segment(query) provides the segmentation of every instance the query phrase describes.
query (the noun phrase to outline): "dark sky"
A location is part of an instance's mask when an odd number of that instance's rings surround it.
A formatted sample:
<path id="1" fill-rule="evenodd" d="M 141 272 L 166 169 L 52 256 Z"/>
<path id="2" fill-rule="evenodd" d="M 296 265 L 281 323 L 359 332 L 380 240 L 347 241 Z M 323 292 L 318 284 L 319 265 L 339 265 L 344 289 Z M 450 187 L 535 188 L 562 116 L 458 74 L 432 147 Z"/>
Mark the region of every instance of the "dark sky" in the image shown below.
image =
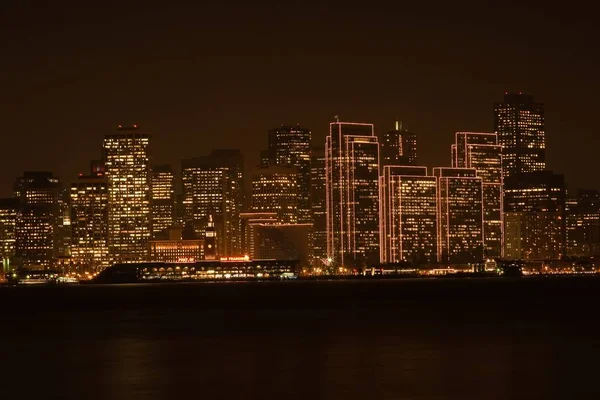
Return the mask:
<path id="1" fill-rule="evenodd" d="M 407 5 L 400 1 L 389 4 L 368 1 L 311 5 L 307 2 L 274 3 L 227 2 L 202 5 L 151 5 L 147 2 L 94 2 L 98 7 L 58 2 L 8 0 L 0 5 L 0 121 L 2 156 L 0 160 L 0 195 L 9 196 L 14 178 L 25 170 L 53 170 L 64 182 L 71 182 L 80 171 L 87 172 L 89 159 L 99 158 L 103 135 L 122 123 L 137 123 L 154 135 L 154 162 L 179 165 L 179 159 L 206 154 L 214 147 L 242 147 L 249 167 L 258 160 L 257 152 L 266 145 L 266 131 L 283 123 L 299 123 L 312 129 L 315 143 L 321 143 L 335 114 L 343 120 L 373 122 L 378 132 L 392 127 L 396 114 L 419 135 L 420 160 L 427 166 L 447 165 L 454 131 L 491 131 L 493 102 L 502 99 L 504 91 L 524 91 L 545 103 L 549 167 L 565 174 L 570 188 L 600 188 L 598 123 L 599 64 L 595 12 L 573 1 L 559 8 L 545 3 L 495 2 L 503 8 L 492 8 L 485 2 Z"/>

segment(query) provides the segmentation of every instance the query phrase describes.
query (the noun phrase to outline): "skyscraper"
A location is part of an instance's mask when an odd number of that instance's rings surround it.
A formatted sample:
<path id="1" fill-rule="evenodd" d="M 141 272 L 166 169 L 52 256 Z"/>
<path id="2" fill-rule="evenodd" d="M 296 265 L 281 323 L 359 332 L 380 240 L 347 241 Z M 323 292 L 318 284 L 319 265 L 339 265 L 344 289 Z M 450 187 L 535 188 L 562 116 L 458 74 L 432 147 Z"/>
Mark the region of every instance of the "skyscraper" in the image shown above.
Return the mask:
<path id="1" fill-rule="evenodd" d="M 64 247 L 62 242 L 64 237 L 63 226 L 63 193 L 60 181 L 50 172 L 26 172 L 15 181 L 14 190 L 15 197 L 20 200 L 20 208 L 17 214 L 15 252 L 19 263 L 26 268 L 50 268 Z"/>
<path id="2" fill-rule="evenodd" d="M 540 260 L 549 259 L 560 259 L 564 253 L 565 237 L 565 203 L 566 199 L 564 177 L 548 171 L 539 171 L 506 178 L 505 183 L 504 208 L 505 228 L 505 242 L 504 257 L 510 259 Z"/>
<path id="3" fill-rule="evenodd" d="M 152 224 L 152 232 L 153 236 L 165 230 L 174 224 L 175 192 L 175 182 L 174 173 L 170 165 L 154 165 L 152 168 L 151 202 Z"/>
<path id="4" fill-rule="evenodd" d="M 483 236 L 483 199 L 482 178 L 477 176 L 477 170 L 469 168 L 453 168 L 442 167 L 434 169 L 434 175 L 438 180 L 438 211 L 437 215 L 438 225 L 438 261 L 445 263 L 453 263 L 462 264 L 478 262 L 482 261 L 484 255 Z"/>
<path id="5" fill-rule="evenodd" d="M 147 260 L 147 242 L 150 238 L 151 226 L 151 213 L 150 208 L 151 192 L 150 135 L 139 131 L 138 125 L 130 127 L 120 126 L 116 133 L 106 135 L 104 139 L 104 159 L 108 184 L 109 198 L 108 226 L 109 252 L 114 262 L 139 262 Z"/>
<path id="6" fill-rule="evenodd" d="M 277 213 L 279 223 L 294 224 L 298 223 L 298 213 L 299 193 L 298 182 L 300 176 L 296 168 L 275 165 L 271 165 L 265 168 L 256 168 L 253 173 L 252 178 L 252 191 L 251 206 L 252 212 L 256 213 L 273 212 Z"/>
<path id="7" fill-rule="evenodd" d="M 494 130 L 503 149 L 503 167 L 504 177 L 509 177 L 523 173 L 546 170 L 545 156 L 545 139 L 544 104 L 536 103 L 533 96 L 521 94 L 512 94 L 506 93 L 503 102 L 495 103 L 494 114 Z"/>
<path id="8" fill-rule="evenodd" d="M 427 176 L 427 168 L 415 166 L 385 166 L 380 180 L 381 234 L 381 261 L 387 263 L 408 262 L 415 265 L 437 262 L 437 178 L 433 176 Z"/>
<path id="9" fill-rule="evenodd" d="M 312 223 L 311 212 L 310 194 L 311 186 L 311 130 L 297 126 L 283 126 L 269 131 L 269 164 L 282 166 L 295 167 L 298 174 L 297 194 L 298 198 L 297 205 L 297 221 L 300 223 Z"/>
<path id="10" fill-rule="evenodd" d="M 395 121 L 395 129 L 382 134 L 380 140 L 380 152 L 381 166 L 394 165 L 394 166 L 409 165 L 415 165 L 417 161 L 417 141 L 416 134 L 410 131 L 403 125 L 401 121 Z"/>
<path id="11" fill-rule="evenodd" d="M 328 256 L 327 249 L 327 226 L 326 203 L 326 173 L 325 150 L 322 146 L 312 148 L 311 163 L 311 201 L 313 224 L 313 245 L 312 247 L 314 260 L 314 264 L 322 267 Z"/>
<path id="12" fill-rule="evenodd" d="M 204 238 L 206 228 L 208 224 L 208 217 L 212 214 L 217 240 L 216 254 L 220 256 L 238 256 L 241 252 L 240 219 L 239 215 L 242 208 L 244 199 L 243 168 L 243 159 L 240 150 L 213 150 L 209 155 L 190 159 L 182 160 L 183 202 L 185 223 L 192 225 L 200 238 Z"/>
<path id="13" fill-rule="evenodd" d="M 80 175 L 70 188 L 72 241 L 71 250 L 72 261 L 80 270 L 97 271 L 110 265 L 110 260 L 108 252 L 108 203 L 109 197 L 107 179 L 103 172 L 92 166 L 90 175 Z"/>
<path id="14" fill-rule="evenodd" d="M 484 248 L 486 257 L 497 258 L 502 257 L 503 235 L 503 210 L 502 206 L 503 196 L 502 157 L 502 148 L 498 143 L 496 134 L 490 133 L 456 132 L 455 137 L 455 143 L 452 148 L 452 166 L 459 168 L 474 168 L 477 172 L 477 176 L 482 179 L 483 189 L 484 233 Z"/>
<path id="15" fill-rule="evenodd" d="M 340 122 L 330 123 L 330 132 L 326 139 L 326 171 L 327 239 L 328 253 L 337 266 L 358 268 L 379 263 L 379 146 L 373 124 Z"/>
<path id="16" fill-rule="evenodd" d="M 19 199 L 13 198 L 6 198 L 4 199 L 0 199 L 0 256 L 2 259 L 2 266 L 0 270 L 7 272 L 12 269 L 12 265 L 15 254 L 16 228 L 17 217 L 20 206 Z"/>

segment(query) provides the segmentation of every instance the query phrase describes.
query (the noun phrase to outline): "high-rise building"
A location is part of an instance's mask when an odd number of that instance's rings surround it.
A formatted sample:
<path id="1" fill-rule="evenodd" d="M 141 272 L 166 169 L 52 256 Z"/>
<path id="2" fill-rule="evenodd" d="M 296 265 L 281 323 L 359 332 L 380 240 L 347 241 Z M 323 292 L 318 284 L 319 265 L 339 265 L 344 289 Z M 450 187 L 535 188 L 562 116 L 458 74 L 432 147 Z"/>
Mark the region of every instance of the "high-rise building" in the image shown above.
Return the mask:
<path id="1" fill-rule="evenodd" d="M 278 216 L 276 212 L 247 212 L 239 214 L 242 222 L 242 254 L 248 255 L 250 259 L 255 259 L 254 249 L 255 227 L 259 225 L 268 224 L 278 224 Z"/>
<path id="2" fill-rule="evenodd" d="M 71 262 L 81 271 L 97 271 L 110 265 L 110 260 L 108 252 L 108 203 L 109 197 L 107 180 L 102 169 L 95 168 L 93 163 L 90 175 L 80 175 L 76 182 L 72 183 L 70 193 L 72 241 L 71 250 Z"/>
<path id="3" fill-rule="evenodd" d="M 564 177 L 548 171 L 540 171 L 510 177 L 505 179 L 504 199 L 505 240 L 504 257 L 510 259 L 539 260 L 561 258 L 564 253 L 565 239 L 565 203 L 566 199 Z"/>
<path id="4" fill-rule="evenodd" d="M 394 166 L 413 165 L 417 164 L 417 141 L 416 134 L 410 131 L 403 125 L 401 121 L 396 121 L 394 130 L 383 133 L 380 138 L 380 154 L 381 166 L 394 165 Z"/>
<path id="5" fill-rule="evenodd" d="M 297 221 L 300 223 L 312 223 L 310 194 L 311 188 L 311 130 L 297 126 L 283 126 L 269 131 L 269 159 L 270 165 L 275 165 L 293 167 L 296 169 L 298 175 L 297 190 Z"/>
<path id="6" fill-rule="evenodd" d="M 152 236 L 165 230 L 174 224 L 175 192 L 175 180 L 174 173 L 170 165 L 155 165 L 152 167 L 151 202 L 152 224 Z"/>
<path id="7" fill-rule="evenodd" d="M 523 173 L 546 170 L 545 156 L 545 141 L 544 104 L 536 103 L 533 96 L 521 94 L 512 94 L 506 93 L 503 101 L 495 104 L 494 130 L 503 149 L 503 169 L 504 177 L 509 177 Z"/>
<path id="8" fill-rule="evenodd" d="M 298 188 L 299 175 L 295 167 L 291 167 L 271 165 L 265 168 L 258 167 L 253 171 L 252 178 L 252 189 L 251 208 L 253 212 L 277 212 L 279 223 L 292 224 L 298 223 L 298 205 L 299 201 Z"/>
<path id="9" fill-rule="evenodd" d="M 311 201 L 313 224 L 313 242 L 312 249 L 313 253 L 314 265 L 319 266 L 323 266 L 328 257 L 327 248 L 327 225 L 326 202 L 326 172 L 325 151 L 324 147 L 315 147 L 312 149 L 311 162 Z"/>
<path id="10" fill-rule="evenodd" d="M 63 255 L 64 247 L 64 203 L 63 191 L 59 179 L 50 172 L 26 172 L 15 181 L 14 190 L 15 197 L 20 200 L 20 208 L 17 214 L 15 252 L 19 263 L 25 268 L 49 268 L 53 265 L 56 258 Z"/>
<path id="11" fill-rule="evenodd" d="M 477 176 L 477 170 L 470 168 L 457 168 L 439 167 L 434 169 L 434 175 L 438 181 L 438 218 L 438 261 L 445 263 L 463 264 L 479 262 L 483 260 L 484 253 L 483 238 L 483 197 L 482 178 Z"/>
<path id="12" fill-rule="evenodd" d="M 19 199 L 13 198 L 7 198 L 3 199 L 0 199 L 0 256 L 2 259 L 2 266 L 0 270 L 1 271 L 7 272 L 12 269 L 12 265 L 15 255 L 16 229 L 17 217 L 20 206 Z"/>
<path id="13" fill-rule="evenodd" d="M 108 226 L 109 250 L 112 260 L 118 263 L 129 262 L 139 262 L 147 260 L 147 243 L 150 237 L 151 229 L 151 211 L 150 207 L 151 193 L 151 184 L 150 135 L 139 130 L 138 125 L 130 127 L 119 126 L 118 132 L 105 135 L 103 149 L 108 183 L 109 199 Z"/>
<path id="14" fill-rule="evenodd" d="M 330 132 L 326 139 L 326 170 L 327 238 L 328 255 L 333 259 L 333 263 L 341 268 L 360 268 L 379 263 L 379 146 L 373 124 L 340 122 L 330 123 Z"/>
<path id="15" fill-rule="evenodd" d="M 217 242 L 216 254 L 223 257 L 240 255 L 241 250 L 240 219 L 239 215 L 242 209 L 244 200 L 243 167 L 243 159 L 240 150 L 214 150 L 207 156 L 182 160 L 184 223 L 192 226 L 200 238 L 204 238 L 209 216 L 212 215 L 217 236 Z"/>
<path id="16" fill-rule="evenodd" d="M 407 262 L 415 265 L 433 263 L 437 262 L 437 178 L 433 176 L 427 176 L 427 168 L 415 166 L 385 166 L 380 180 L 381 236 L 381 263 L 390 263 Z"/>
<path id="17" fill-rule="evenodd" d="M 596 190 L 579 190 L 577 198 L 567 200 L 566 219 L 566 255 L 574 257 L 595 257 L 600 256 L 600 191 Z"/>
<path id="18" fill-rule="evenodd" d="M 456 132 L 455 137 L 455 142 L 452 146 L 452 166 L 459 168 L 474 168 L 477 172 L 477 176 L 481 178 L 483 186 L 484 236 L 484 248 L 485 256 L 491 258 L 498 258 L 502 256 L 503 236 L 503 209 L 502 205 L 503 197 L 502 149 L 497 140 L 497 134 L 491 133 Z"/>

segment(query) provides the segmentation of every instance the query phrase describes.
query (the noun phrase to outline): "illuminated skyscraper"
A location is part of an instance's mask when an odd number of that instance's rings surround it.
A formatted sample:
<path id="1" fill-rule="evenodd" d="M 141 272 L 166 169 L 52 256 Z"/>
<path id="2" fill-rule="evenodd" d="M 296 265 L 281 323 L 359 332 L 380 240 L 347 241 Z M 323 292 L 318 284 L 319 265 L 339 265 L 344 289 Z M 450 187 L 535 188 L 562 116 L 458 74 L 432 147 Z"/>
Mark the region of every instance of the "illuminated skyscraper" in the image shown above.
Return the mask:
<path id="1" fill-rule="evenodd" d="M 138 125 L 131 127 L 119 127 L 118 132 L 106 135 L 104 139 L 104 158 L 108 183 L 109 198 L 108 226 L 109 252 L 114 262 L 140 262 L 147 260 L 147 243 L 150 237 L 151 229 L 151 212 L 150 208 L 151 190 L 150 145 L 151 135 L 138 131 Z"/>
<path id="2" fill-rule="evenodd" d="M 63 218 L 64 202 L 62 187 L 59 180 L 50 172 L 25 172 L 23 177 L 17 178 L 14 187 L 14 194 L 20 201 L 21 206 L 17 215 L 16 228 L 16 257 L 21 265 L 28 268 L 49 268 L 54 264 L 54 260 L 64 251 L 64 222 Z"/>
<path id="3" fill-rule="evenodd" d="M 199 237 L 204 238 L 209 215 L 212 215 L 217 239 L 216 255 L 221 256 L 238 256 L 241 251 L 240 218 L 239 214 L 243 206 L 244 197 L 243 172 L 243 159 L 240 150 L 213 150 L 210 155 L 186 160 L 182 160 L 184 222 L 193 226 Z"/>
<path id="4" fill-rule="evenodd" d="M 434 175 L 438 180 L 438 261 L 445 263 L 453 263 L 462 264 L 478 262 L 482 261 L 484 255 L 483 236 L 483 197 L 482 178 L 477 176 L 477 170 L 470 168 L 452 168 L 443 167 L 434 169 Z"/>
<path id="5" fill-rule="evenodd" d="M 381 261 L 385 263 L 410 262 L 415 265 L 433 263 L 437 262 L 437 178 L 433 176 L 427 176 L 427 168 L 414 166 L 385 166 L 380 180 L 381 234 Z"/>
<path id="6" fill-rule="evenodd" d="M 0 199 L 0 256 L 2 259 L 2 267 L 0 267 L 0 271 L 7 272 L 12 269 L 12 265 L 15 254 L 15 244 L 16 240 L 15 236 L 17 216 L 20 206 L 19 199 L 11 198 L 7 198 L 3 199 Z"/>
<path id="7" fill-rule="evenodd" d="M 71 250 L 72 263 L 81 270 L 96 271 L 109 266 L 110 262 L 108 251 L 108 183 L 105 174 L 92 166 L 91 174 L 87 176 L 80 175 L 76 182 L 72 183 L 70 192 L 72 241 Z"/>
<path id="8" fill-rule="evenodd" d="M 504 101 L 495 104 L 494 130 L 503 149 L 503 172 L 505 178 L 523 173 L 546 170 L 545 155 L 544 104 L 536 103 L 533 96 L 521 94 L 508 94 L 504 95 Z"/>
<path id="9" fill-rule="evenodd" d="M 310 195 L 311 187 L 311 130 L 297 126 L 283 126 L 269 131 L 269 164 L 282 166 L 295 167 L 298 175 L 297 192 L 297 221 L 300 223 L 312 223 Z"/>
<path id="10" fill-rule="evenodd" d="M 600 256 L 600 192 L 597 190 L 579 190 L 577 197 L 568 202 L 566 213 L 566 252 L 568 256 L 583 257 L 595 257 Z"/>
<path id="11" fill-rule="evenodd" d="M 505 230 L 505 242 L 504 257 L 510 259 L 540 260 L 549 259 L 560 259 L 564 253 L 565 237 L 565 203 L 566 199 L 564 177 L 548 171 L 539 171 L 506 178 L 505 183 L 504 208 Z"/>
<path id="12" fill-rule="evenodd" d="M 381 147 L 380 152 L 381 164 L 382 166 L 392 165 L 396 166 L 403 165 L 415 165 L 417 161 L 417 141 L 416 134 L 406 129 L 403 125 L 401 121 L 396 121 L 394 130 L 389 131 L 381 135 L 380 142 Z"/>
<path id="13" fill-rule="evenodd" d="M 151 201 L 152 223 L 152 234 L 154 235 L 165 230 L 174 224 L 175 189 L 174 180 L 174 173 L 170 165 L 156 165 L 152 167 L 152 183 L 151 188 L 152 197 Z"/>
<path id="14" fill-rule="evenodd" d="M 324 260 L 328 258 L 327 247 L 327 226 L 326 203 L 326 192 L 325 151 L 324 147 L 316 147 L 312 149 L 311 162 L 311 202 L 313 222 L 313 245 L 312 247 L 314 260 L 314 264 L 318 266 L 322 266 Z"/>
<path id="15" fill-rule="evenodd" d="M 340 122 L 330 123 L 330 133 L 326 140 L 326 170 L 327 238 L 328 254 L 339 267 L 363 267 L 379 263 L 379 144 L 372 124 Z"/>
<path id="16" fill-rule="evenodd" d="M 503 191 L 502 164 L 502 148 L 498 143 L 496 134 L 490 133 L 457 132 L 455 136 L 455 142 L 452 146 L 452 166 L 460 168 L 472 168 L 477 170 L 477 176 L 482 179 L 483 187 L 484 233 L 484 248 L 486 257 L 497 258 L 502 257 L 503 233 L 503 213 L 502 209 Z"/>
<path id="17" fill-rule="evenodd" d="M 273 212 L 277 213 L 279 223 L 292 224 L 298 223 L 298 213 L 297 209 L 299 200 L 298 191 L 298 187 L 299 175 L 296 168 L 273 165 L 265 168 L 256 168 L 252 176 L 252 189 L 251 208 L 253 212 Z"/>

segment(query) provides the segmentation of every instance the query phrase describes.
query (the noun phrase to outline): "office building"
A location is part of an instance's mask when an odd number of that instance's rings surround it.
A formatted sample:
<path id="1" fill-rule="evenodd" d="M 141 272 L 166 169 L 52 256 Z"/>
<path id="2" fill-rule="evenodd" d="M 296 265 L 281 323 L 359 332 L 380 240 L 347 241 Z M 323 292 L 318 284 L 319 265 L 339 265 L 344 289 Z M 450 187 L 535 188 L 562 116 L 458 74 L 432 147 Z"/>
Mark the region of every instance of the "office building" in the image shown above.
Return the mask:
<path id="1" fill-rule="evenodd" d="M 438 222 L 438 262 L 453 264 L 467 264 L 481 262 L 484 256 L 483 233 L 483 195 L 482 178 L 477 176 L 477 170 L 470 168 L 457 168 L 439 167 L 434 169 L 434 175 L 438 181 L 437 198 L 438 208 L 437 218 Z"/>
<path id="2" fill-rule="evenodd" d="M 252 187 L 251 208 L 252 212 L 273 212 L 277 213 L 279 223 L 292 224 L 298 223 L 298 204 L 299 200 L 298 187 L 299 175 L 295 167 L 288 167 L 275 165 L 271 165 L 265 168 L 258 167 L 253 171 L 252 178 Z"/>
<path id="3" fill-rule="evenodd" d="M 394 130 L 383 133 L 380 138 L 380 158 L 382 167 L 390 165 L 398 166 L 407 165 L 415 165 L 417 162 L 417 141 L 416 134 L 408 130 L 401 121 L 396 121 Z"/>
<path id="4" fill-rule="evenodd" d="M 20 207 L 17 215 L 15 237 L 15 261 L 21 266 L 28 268 L 44 269 L 52 266 L 57 257 L 63 256 L 64 248 L 64 200 L 62 187 L 59 179 L 50 172 L 26 172 L 15 181 L 14 190 L 15 197 L 20 201 Z"/>
<path id="5" fill-rule="evenodd" d="M 209 155 L 190 159 L 182 160 L 184 223 L 192 226 L 200 238 L 204 238 L 209 216 L 212 215 L 217 236 L 216 249 L 217 256 L 238 256 L 241 250 L 240 219 L 239 215 L 243 207 L 244 195 L 243 172 L 243 159 L 240 150 L 213 150 Z"/>
<path id="6" fill-rule="evenodd" d="M 546 169 L 544 105 L 536 102 L 532 95 L 506 93 L 503 102 L 496 103 L 494 109 L 494 130 L 503 149 L 503 172 L 505 178 L 528 172 L 542 171 Z"/>
<path id="7" fill-rule="evenodd" d="M 269 131 L 269 161 L 270 165 L 275 165 L 293 167 L 296 169 L 298 175 L 297 182 L 297 216 L 296 220 L 300 223 L 312 223 L 310 194 L 311 188 L 311 130 L 297 126 L 287 126 L 283 125 L 278 128 Z"/>
<path id="8" fill-rule="evenodd" d="M 502 257 L 503 239 L 503 185 L 502 162 L 502 148 L 498 143 L 497 134 L 491 133 L 456 132 L 455 137 L 455 142 L 452 146 L 452 166 L 459 168 L 474 168 L 477 172 L 477 176 L 482 179 L 483 189 L 484 233 L 484 254 L 486 258 L 498 258 Z"/>
<path id="9" fill-rule="evenodd" d="M 242 228 L 242 255 L 248 255 L 250 259 L 256 258 L 254 252 L 254 240 L 255 234 L 254 230 L 257 225 L 272 225 L 278 223 L 278 214 L 275 212 L 247 212 L 243 213 L 240 213 L 241 224 Z"/>
<path id="10" fill-rule="evenodd" d="M 13 260 L 15 256 L 16 228 L 17 216 L 20 206 L 19 199 L 13 198 L 0 199 L 0 256 L 2 259 L 2 267 L 0 267 L 0 271 L 7 272 L 13 269 Z"/>
<path id="11" fill-rule="evenodd" d="M 136 124 L 130 127 L 119 126 L 117 133 L 104 135 L 104 159 L 108 184 L 109 198 L 108 226 L 109 252 L 113 262 L 138 262 L 145 261 L 147 257 L 147 243 L 150 238 L 151 230 L 151 170 L 150 147 L 151 135 L 141 132 Z"/>
<path id="12" fill-rule="evenodd" d="M 330 132 L 326 139 L 326 167 L 327 241 L 328 253 L 338 268 L 360 269 L 379 263 L 379 144 L 372 124 L 340 122 L 330 123 Z"/>
<path id="13" fill-rule="evenodd" d="M 504 257 L 508 259 L 540 260 L 553 259 L 559 259 L 563 256 L 565 244 L 565 205 L 566 199 L 564 177 L 549 171 L 540 171 L 510 177 L 505 179 L 504 199 L 505 240 Z"/>
<path id="14" fill-rule="evenodd" d="M 427 176 L 427 168 L 415 166 L 385 166 L 380 179 L 381 237 L 381 263 L 394 263 L 405 262 L 414 265 L 437 263 L 437 178 L 433 176 Z"/>
<path id="15" fill-rule="evenodd" d="M 596 257 L 600 256 L 600 192 L 597 190 L 579 190 L 576 198 L 571 199 L 567 202 L 566 217 L 566 254 L 571 257 Z"/>
<path id="16" fill-rule="evenodd" d="M 109 266 L 110 262 L 108 243 L 108 224 L 109 196 L 107 179 L 102 169 L 95 168 L 93 163 L 90 175 L 80 175 L 75 182 L 71 184 L 70 192 L 72 241 L 71 248 L 71 264 L 80 272 L 95 272 Z"/>
<path id="17" fill-rule="evenodd" d="M 152 168 L 151 196 L 152 230 L 153 237 L 158 233 L 163 231 L 174 224 L 175 202 L 175 180 L 174 173 L 170 165 L 154 165 Z"/>
<path id="18" fill-rule="evenodd" d="M 274 224 L 264 223 L 253 226 L 253 248 L 251 251 L 252 259 L 259 260 L 298 260 L 301 267 L 307 267 L 310 263 L 310 234 L 311 224 Z"/>
<path id="19" fill-rule="evenodd" d="M 325 149 L 322 147 L 313 147 L 311 158 L 311 203 L 313 224 L 312 235 L 312 240 L 313 264 L 320 267 L 324 265 L 328 258 L 327 247 L 327 226 L 326 203 L 326 174 Z"/>

